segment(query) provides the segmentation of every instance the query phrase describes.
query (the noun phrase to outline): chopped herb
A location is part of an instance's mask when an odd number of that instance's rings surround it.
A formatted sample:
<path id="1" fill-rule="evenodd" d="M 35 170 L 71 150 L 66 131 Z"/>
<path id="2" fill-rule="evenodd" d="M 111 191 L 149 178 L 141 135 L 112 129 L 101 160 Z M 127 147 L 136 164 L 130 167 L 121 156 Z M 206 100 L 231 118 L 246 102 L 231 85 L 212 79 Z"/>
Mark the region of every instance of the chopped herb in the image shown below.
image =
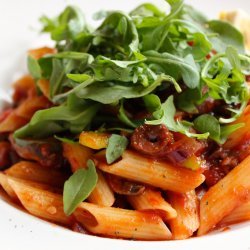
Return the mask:
<path id="1" fill-rule="evenodd" d="M 65 214 L 69 215 L 72 214 L 79 204 L 83 201 L 88 197 L 95 187 L 97 182 L 98 177 L 96 171 L 94 162 L 92 160 L 88 160 L 87 165 L 88 169 L 80 169 L 78 170 L 65 182 L 63 195 L 64 209 Z"/>
<path id="2" fill-rule="evenodd" d="M 128 144 L 128 140 L 126 137 L 114 134 L 109 138 L 108 142 L 108 146 L 106 151 L 106 155 L 107 163 L 110 164 L 111 164 L 121 157 L 126 148 L 127 148 Z"/>

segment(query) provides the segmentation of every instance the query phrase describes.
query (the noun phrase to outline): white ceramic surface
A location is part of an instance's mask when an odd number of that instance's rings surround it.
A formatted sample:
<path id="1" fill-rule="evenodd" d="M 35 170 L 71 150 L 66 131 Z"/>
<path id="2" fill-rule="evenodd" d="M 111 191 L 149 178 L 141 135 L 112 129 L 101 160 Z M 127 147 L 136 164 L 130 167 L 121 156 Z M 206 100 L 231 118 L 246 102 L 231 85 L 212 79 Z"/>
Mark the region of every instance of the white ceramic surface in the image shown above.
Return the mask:
<path id="1" fill-rule="evenodd" d="M 140 242 L 99 238 L 99 237 L 81 235 L 40 220 L 29 215 L 17 209 L 1 198 L 0 199 L 0 250 L 38 250 L 42 249 L 55 250 L 73 249 L 96 250 L 102 249 L 107 250 L 192 250 L 216 249 L 235 250 L 250 250 L 250 223 L 246 223 L 235 226 L 224 232 L 211 234 L 203 237 L 190 239 L 183 241 L 161 242 Z M 39 26 L 38 19 L 42 14 L 55 15 L 60 11 L 68 4 L 76 4 L 82 7 L 86 14 L 88 21 L 93 13 L 101 9 L 117 9 L 130 10 L 135 6 L 146 1 L 140 0 L 102 0 L 90 0 L 92 1 L 80 0 L 0 0 L 0 110 L 3 106 L 2 100 L 9 100 L 6 93 L 9 89 L 10 83 L 21 75 L 26 72 L 25 57 L 25 53 L 29 48 L 41 45 L 48 44 L 47 38 L 38 34 Z M 207 1 L 203 0 L 190 0 L 189 2 L 198 8 L 204 11 L 208 16 L 215 17 L 220 10 L 233 9 L 241 8 L 250 13 L 250 0 L 211 0 Z M 151 2 L 158 4 L 164 8 L 165 6 L 164 0 L 151 0 Z"/>

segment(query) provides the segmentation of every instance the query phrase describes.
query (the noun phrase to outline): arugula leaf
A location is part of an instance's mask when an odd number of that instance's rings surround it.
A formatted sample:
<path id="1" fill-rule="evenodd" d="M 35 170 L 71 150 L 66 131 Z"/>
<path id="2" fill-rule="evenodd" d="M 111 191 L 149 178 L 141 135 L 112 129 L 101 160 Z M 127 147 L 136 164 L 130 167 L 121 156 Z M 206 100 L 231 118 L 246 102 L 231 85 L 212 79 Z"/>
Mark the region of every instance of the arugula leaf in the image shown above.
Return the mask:
<path id="1" fill-rule="evenodd" d="M 28 69 L 30 73 L 34 79 L 40 79 L 42 74 L 40 66 L 37 60 L 34 58 L 30 56 L 28 56 L 27 65 L 28 65 Z"/>
<path id="2" fill-rule="evenodd" d="M 61 84 L 65 76 L 65 69 L 63 63 L 58 59 L 53 59 L 52 61 L 53 67 L 52 65 L 53 69 L 52 74 L 50 78 L 50 97 L 54 97 L 55 94 L 61 91 L 62 87 L 62 84 Z"/>
<path id="3" fill-rule="evenodd" d="M 95 78 L 98 81 L 114 81 L 127 82 L 131 82 L 135 83 L 140 82 L 144 85 L 147 86 L 149 81 L 150 75 L 150 74 L 144 64 L 142 64 L 142 60 L 130 61 L 124 61 L 112 60 L 106 57 L 102 56 L 98 56 L 95 60 L 90 66 L 90 68 L 92 68 L 94 72 Z"/>
<path id="4" fill-rule="evenodd" d="M 94 42 L 96 46 L 101 44 L 105 42 L 114 47 L 119 51 L 124 52 L 129 52 L 129 54 L 138 51 L 139 39 L 137 30 L 134 24 L 129 16 L 121 12 L 111 12 L 107 17 L 99 28 L 95 32 L 95 40 Z"/>
<path id="5" fill-rule="evenodd" d="M 171 10 L 169 14 L 165 19 L 164 22 L 168 22 L 170 20 L 174 18 L 177 18 L 178 16 L 181 12 L 183 8 L 184 4 L 184 0 L 166 0 L 170 5 L 171 6 Z"/>
<path id="6" fill-rule="evenodd" d="M 52 64 L 52 70 L 50 78 L 50 95 L 52 100 L 54 100 L 54 97 L 59 94 L 63 92 L 63 88 L 64 88 L 68 80 L 67 75 L 71 76 L 72 70 L 76 71 L 76 69 L 80 72 L 85 71 L 93 61 L 93 56 L 87 53 L 71 52 L 62 52 L 57 54 L 53 55 Z"/>
<path id="7" fill-rule="evenodd" d="M 70 98 L 67 104 L 59 106 L 54 107 L 36 112 L 29 123 L 23 127 L 17 130 L 14 135 L 17 138 L 42 138 L 50 136 L 63 131 L 69 131 L 74 134 L 80 133 L 84 129 L 90 124 L 92 120 L 95 116 L 100 106 L 96 103 L 84 102 L 83 104 L 77 97 L 74 102 L 75 103 L 70 103 Z"/>
<path id="8" fill-rule="evenodd" d="M 80 9 L 74 6 L 68 6 L 59 16 L 53 19 L 51 19 L 45 16 L 41 17 L 40 21 L 41 21 L 44 26 L 43 31 L 44 32 L 48 32 L 51 34 L 51 38 L 56 41 L 59 42 L 64 40 L 75 39 L 76 39 L 78 35 L 82 32 L 88 32 L 88 29 L 85 22 L 84 16 Z"/>
<path id="9" fill-rule="evenodd" d="M 55 41 L 58 53 L 46 56 L 38 60 L 28 57 L 28 67 L 31 74 L 36 80 L 43 78 L 50 81 L 50 99 L 56 106 L 47 110 L 38 111 L 27 125 L 15 132 L 15 137 L 43 138 L 67 131 L 70 135 L 78 133 L 83 129 L 89 129 L 111 124 L 115 127 L 120 127 L 121 122 L 127 127 L 136 128 L 142 121 L 132 120 L 127 114 L 122 102 L 138 97 L 152 115 L 152 120 L 145 122 L 149 124 L 165 124 L 170 130 L 200 139 L 209 137 L 221 144 L 229 133 L 241 125 L 232 125 L 226 126 L 221 124 L 231 123 L 242 114 L 249 100 L 249 90 L 244 76 L 249 74 L 250 58 L 240 53 L 244 53 L 244 43 L 242 34 L 230 24 L 218 20 L 209 21 L 198 11 L 189 6 L 185 5 L 183 0 L 165 0 L 170 6 L 170 13 L 163 12 L 152 4 L 142 4 L 128 15 L 118 11 L 106 11 L 98 14 L 99 18 L 104 18 L 102 23 L 96 30 L 90 30 L 80 10 L 71 6 L 67 7 L 59 16 L 53 19 L 46 17 L 40 18 L 44 25 L 43 32 L 48 32 Z M 197 107 L 207 99 L 222 100 L 228 107 L 231 117 L 200 116 L 192 123 L 193 115 L 198 113 Z M 118 113 L 110 115 L 102 115 L 98 113 L 98 117 L 93 120 L 100 107 L 106 104 L 116 106 Z M 190 114 L 190 121 L 181 121 L 175 120 L 176 107 Z M 189 132 L 195 127 L 205 134 L 197 134 Z M 168 88 L 171 83 L 175 87 L 176 93 L 172 93 L 172 88 Z M 212 49 L 217 51 L 217 55 L 211 53 Z M 160 103 L 163 98 L 167 99 L 164 103 Z M 175 96 L 175 105 L 173 98 L 170 93 Z M 212 59 L 207 59 L 208 54 Z"/>
<path id="10" fill-rule="evenodd" d="M 85 82 L 90 79 L 90 76 L 86 74 L 67 74 L 67 76 L 69 79 L 79 83 L 81 83 Z"/>
<path id="11" fill-rule="evenodd" d="M 165 16 L 163 12 L 162 12 L 154 5 L 150 3 L 144 3 L 146 4 L 142 4 L 130 12 L 130 16 L 135 17 L 144 17 L 142 18 L 149 17 L 154 17 L 152 16 L 158 17 Z"/>
<path id="12" fill-rule="evenodd" d="M 128 140 L 126 137 L 114 134 L 109 138 L 108 142 L 108 146 L 106 152 L 106 159 L 108 164 L 111 164 L 121 157 L 128 145 Z"/>
<path id="13" fill-rule="evenodd" d="M 65 183 L 64 185 L 63 198 L 64 210 L 65 214 L 69 216 L 70 215 L 74 212 L 78 205 L 88 197 L 94 189 L 97 183 L 98 177 L 96 171 L 94 162 L 92 160 L 88 160 L 87 163 L 87 169 L 80 169 L 75 172 Z"/>
<path id="14" fill-rule="evenodd" d="M 128 99 L 141 97 L 148 94 L 153 91 L 159 86 L 161 85 L 162 81 L 164 81 L 165 77 L 163 76 L 158 76 L 158 77 L 152 84 L 147 87 L 140 85 L 123 84 L 110 82 L 96 82 L 84 88 L 77 91 L 76 94 L 79 98 L 88 99 L 90 99 L 99 102 L 103 104 L 109 104 L 116 103 L 123 98 Z"/>
<path id="15" fill-rule="evenodd" d="M 241 70 L 241 62 L 237 51 L 234 47 L 228 46 L 226 50 L 226 55 L 232 67 L 237 70 Z"/>
<path id="16" fill-rule="evenodd" d="M 145 123 L 151 125 L 156 125 L 165 124 L 168 129 L 174 132 L 178 132 L 187 135 L 188 137 L 192 137 L 200 139 L 207 139 L 209 135 L 209 133 L 199 134 L 192 133 L 189 131 L 192 124 L 189 123 L 184 121 L 180 122 L 181 121 L 175 121 L 174 117 L 175 117 L 176 110 L 174 104 L 174 100 L 173 96 L 171 96 L 162 104 L 161 111 L 162 114 L 160 118 L 158 118 L 159 114 L 159 112 L 153 113 L 153 114 L 157 120 L 150 121 L 146 121 Z"/>
<path id="17" fill-rule="evenodd" d="M 212 37 L 210 40 L 213 45 L 214 49 L 218 52 L 225 52 L 225 51 L 228 46 L 232 46 L 237 49 L 238 53 L 245 53 L 244 40 L 242 33 L 233 26 L 230 23 L 218 20 L 214 20 L 207 22 L 208 27 L 210 31 L 216 33 L 217 35 L 216 37 Z"/>
<path id="18" fill-rule="evenodd" d="M 193 36 L 193 45 L 190 49 L 189 47 L 191 53 L 193 54 L 195 61 L 200 61 L 204 60 L 204 59 L 210 52 L 212 48 L 212 44 L 210 43 L 208 39 L 204 34 L 200 33 L 194 33 Z"/>
<path id="19" fill-rule="evenodd" d="M 203 100 L 207 98 L 207 95 L 203 95 L 203 97 L 200 89 L 196 88 L 194 89 L 188 89 L 186 90 L 178 96 L 177 97 L 177 108 L 191 114 L 197 114 L 198 112 L 198 110 L 196 106 L 203 102 Z"/>
<path id="20" fill-rule="evenodd" d="M 239 108 L 227 108 L 232 114 L 231 118 L 219 118 L 220 123 L 230 123 L 234 121 L 241 115 L 243 111 L 246 106 L 249 99 L 249 89 L 245 81 L 245 77 L 243 73 L 242 62 L 250 63 L 250 58 L 246 56 L 238 54 L 234 48 L 228 47 L 226 50 L 226 54 L 218 54 L 210 59 L 205 65 L 202 70 L 201 75 L 203 80 L 209 88 L 209 94 L 212 98 L 216 99 L 220 99 L 224 100 L 227 104 L 235 106 L 235 105 L 239 105 Z"/>
<path id="21" fill-rule="evenodd" d="M 130 127 L 135 128 L 138 126 L 137 124 L 128 117 L 124 108 L 123 101 L 122 101 L 119 111 L 118 118 L 121 122 Z"/>
<path id="22" fill-rule="evenodd" d="M 38 62 L 41 72 L 41 76 L 40 74 L 38 79 L 45 79 L 49 80 L 52 73 L 53 68 L 52 61 L 53 58 L 50 56 L 45 56 L 47 57 L 43 57 L 38 60 Z"/>
<path id="23" fill-rule="evenodd" d="M 185 20 L 191 21 L 200 27 L 204 27 L 208 20 L 206 16 L 201 12 L 196 9 L 192 6 L 186 4 L 183 6 L 182 17 Z"/>
<path id="24" fill-rule="evenodd" d="M 189 55 L 185 58 L 181 58 L 168 53 L 162 53 L 162 54 L 155 51 L 147 51 L 149 52 L 144 52 L 144 54 L 147 58 L 147 63 L 153 63 L 158 65 L 159 67 L 159 71 L 161 71 L 157 73 L 163 73 L 167 75 L 169 75 L 178 80 L 181 76 L 188 87 L 193 89 L 194 88 L 198 87 L 200 83 L 200 76 L 199 71 L 196 65 L 192 56 L 193 55 Z"/>

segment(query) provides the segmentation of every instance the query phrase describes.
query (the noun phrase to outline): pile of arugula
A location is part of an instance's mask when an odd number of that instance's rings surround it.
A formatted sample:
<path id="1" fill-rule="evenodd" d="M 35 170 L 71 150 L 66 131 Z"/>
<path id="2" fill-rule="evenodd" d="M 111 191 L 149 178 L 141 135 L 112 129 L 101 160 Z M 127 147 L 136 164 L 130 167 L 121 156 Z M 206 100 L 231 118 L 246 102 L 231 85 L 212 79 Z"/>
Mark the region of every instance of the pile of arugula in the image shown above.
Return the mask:
<path id="1" fill-rule="evenodd" d="M 55 42 L 58 53 L 45 56 L 37 60 L 31 57 L 28 58 L 28 67 L 31 74 L 36 80 L 47 79 L 50 83 L 50 100 L 56 105 L 50 109 L 39 111 L 34 115 L 29 124 L 15 132 L 15 137 L 37 139 L 58 135 L 65 132 L 72 135 L 77 134 L 84 130 L 107 130 L 111 131 L 132 130 L 141 124 L 145 123 L 153 125 L 164 124 L 172 131 L 182 133 L 190 137 L 201 139 L 209 138 L 221 144 L 225 141 L 229 134 L 238 129 L 245 124 L 232 124 L 242 113 L 249 99 L 249 90 L 244 76 L 249 74 L 250 58 L 245 55 L 243 36 L 238 30 L 229 24 L 218 20 L 209 21 L 200 12 L 185 4 L 183 0 L 166 0 L 172 9 L 169 13 L 164 13 L 152 4 L 143 4 L 132 11 L 129 15 L 120 11 L 102 12 L 96 14 L 95 18 L 104 19 L 102 23 L 97 29 L 93 29 L 88 26 L 81 11 L 75 7 L 68 7 L 57 17 L 53 19 L 44 16 L 40 19 L 44 26 L 43 31 L 50 33 L 51 37 Z M 222 101 L 226 106 L 230 116 L 218 117 L 213 113 L 200 115 L 197 107 L 205 102 L 208 98 Z M 126 105 L 133 99 L 139 100 L 141 106 L 150 113 L 151 117 L 146 120 L 139 120 L 129 114 Z M 175 120 L 176 108 L 188 114 L 189 120 Z M 114 149 L 112 142 L 108 157 L 109 163 L 113 162 Z M 103 108 L 115 110 L 109 114 L 102 112 Z M 167 96 L 162 93 L 172 93 Z"/>

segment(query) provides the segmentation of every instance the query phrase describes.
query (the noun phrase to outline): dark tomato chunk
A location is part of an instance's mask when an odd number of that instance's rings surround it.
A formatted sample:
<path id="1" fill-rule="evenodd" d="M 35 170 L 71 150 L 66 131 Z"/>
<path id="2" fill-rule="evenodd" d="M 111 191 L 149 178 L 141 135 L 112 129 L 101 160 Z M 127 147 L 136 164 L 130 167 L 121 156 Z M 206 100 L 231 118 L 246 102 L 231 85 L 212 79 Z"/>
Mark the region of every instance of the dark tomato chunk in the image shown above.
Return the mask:
<path id="1" fill-rule="evenodd" d="M 10 140 L 14 149 L 15 149 L 18 155 L 23 159 L 36 161 L 41 165 L 45 167 L 58 168 L 62 166 L 63 165 L 62 148 L 61 143 L 54 139 L 43 140 L 41 141 L 29 140 L 25 140 L 24 144 L 22 145 L 21 145 L 17 143 L 16 142 L 12 136 L 10 136 Z"/>
<path id="2" fill-rule="evenodd" d="M 186 137 L 188 136 L 177 134 L 175 137 L 175 142 L 169 147 L 166 155 L 169 160 L 175 164 L 177 164 L 181 162 L 194 155 L 199 156 L 201 155 L 206 147 L 207 146 L 205 142 L 196 140 L 197 139 Z"/>
<path id="3" fill-rule="evenodd" d="M 144 192 L 145 188 L 146 187 L 142 185 L 119 177 L 117 176 L 111 175 L 107 175 L 107 179 L 110 186 L 115 193 L 123 195 L 138 195 Z"/>
<path id="4" fill-rule="evenodd" d="M 135 130 L 131 138 L 131 146 L 136 150 L 140 152 L 151 156 L 160 157 L 165 156 L 167 149 L 174 141 L 173 134 L 168 130 L 166 126 L 162 125 L 153 126 L 151 125 L 142 125 Z"/>

